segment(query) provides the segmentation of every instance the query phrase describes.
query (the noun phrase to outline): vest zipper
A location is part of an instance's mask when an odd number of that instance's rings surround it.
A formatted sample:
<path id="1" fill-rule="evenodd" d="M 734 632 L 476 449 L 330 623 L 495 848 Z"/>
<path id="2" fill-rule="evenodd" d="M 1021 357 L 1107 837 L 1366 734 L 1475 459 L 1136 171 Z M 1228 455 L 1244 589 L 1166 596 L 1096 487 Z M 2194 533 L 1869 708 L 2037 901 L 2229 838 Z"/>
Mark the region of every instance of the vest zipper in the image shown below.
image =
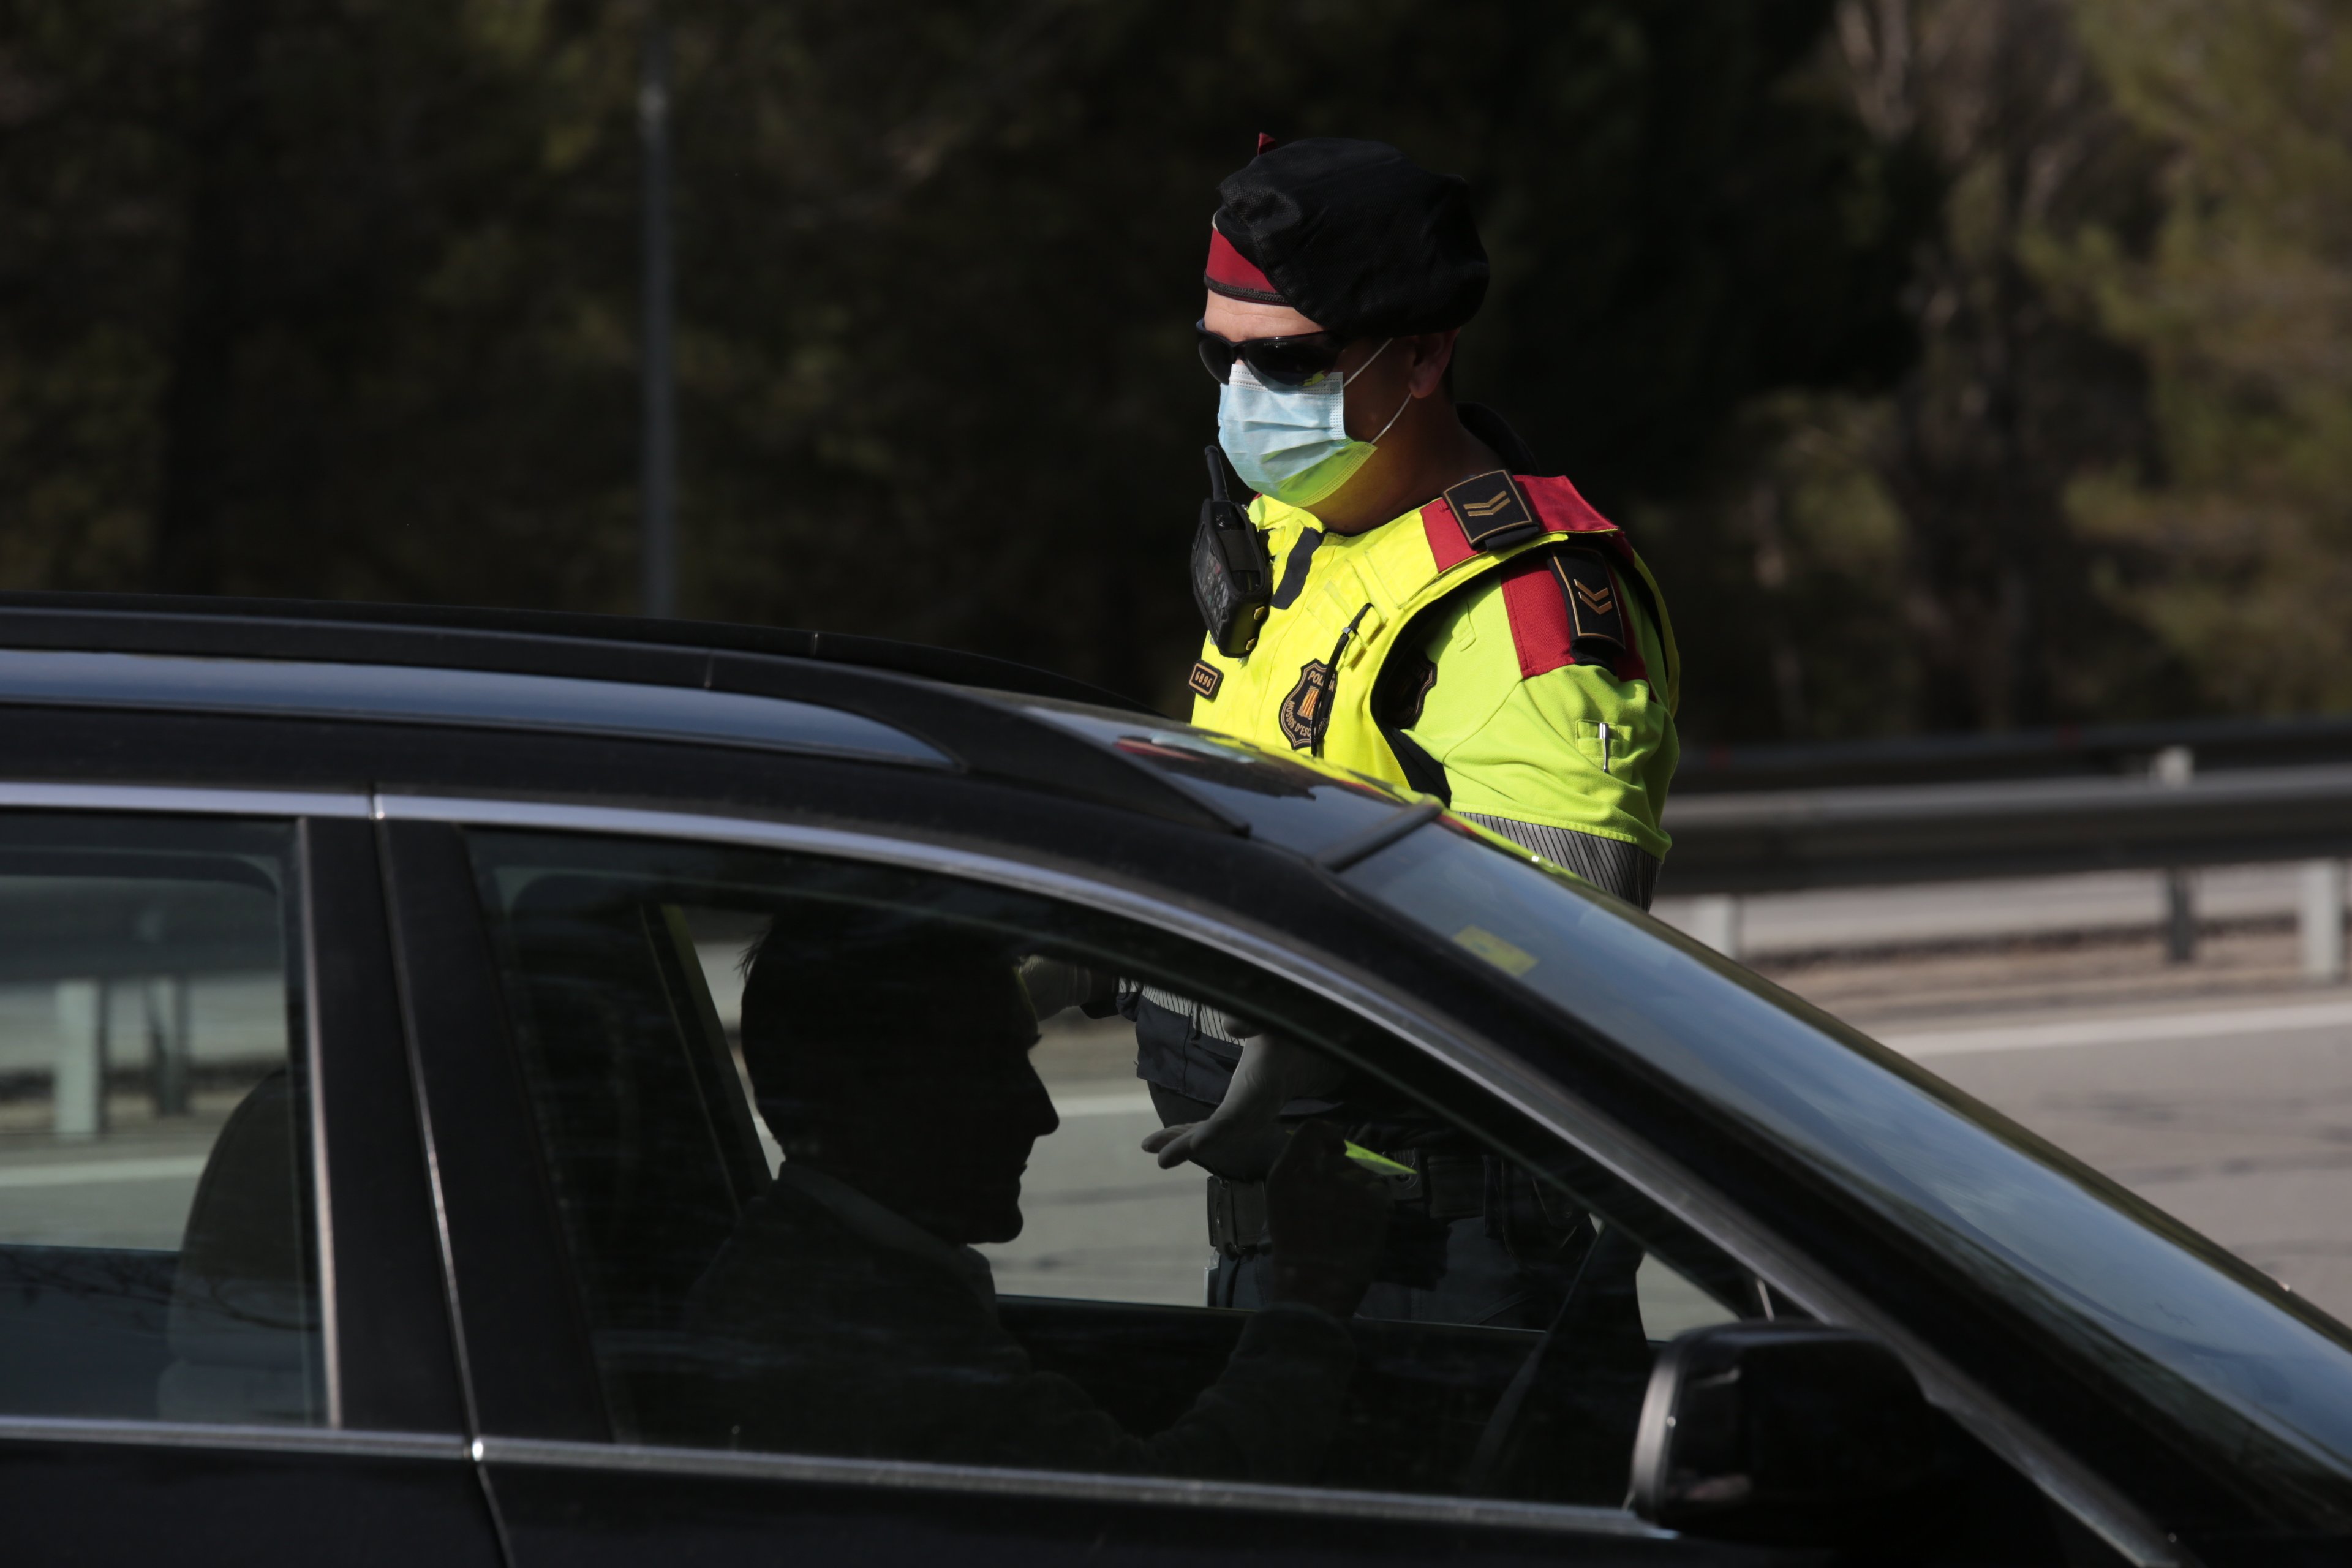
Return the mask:
<path id="1" fill-rule="evenodd" d="M 1325 693 L 1324 721 L 1316 727 L 1309 753 L 1320 759 L 1333 708 L 1336 703 L 1341 656 L 1363 618 L 1373 607 L 1372 602 L 1367 602 L 1350 621 L 1335 644 L 1328 663 L 1330 672 L 1330 689 Z"/>

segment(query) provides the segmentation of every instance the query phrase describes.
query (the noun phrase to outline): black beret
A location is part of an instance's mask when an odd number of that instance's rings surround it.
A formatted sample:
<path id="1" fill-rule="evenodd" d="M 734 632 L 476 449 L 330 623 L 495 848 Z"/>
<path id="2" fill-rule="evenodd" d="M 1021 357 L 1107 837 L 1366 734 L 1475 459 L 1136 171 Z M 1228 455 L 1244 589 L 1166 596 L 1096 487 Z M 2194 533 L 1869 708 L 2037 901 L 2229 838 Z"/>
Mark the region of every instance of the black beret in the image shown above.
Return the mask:
<path id="1" fill-rule="evenodd" d="M 1267 146 L 1248 165 L 1222 182 L 1214 227 L 1286 302 L 1327 330 L 1351 335 L 1401 336 L 1459 327 L 1475 315 L 1487 287 L 1489 266 L 1470 210 L 1465 181 L 1423 169 L 1383 142 L 1336 138 L 1308 138 Z M 1223 286 L 1213 274 L 1209 286 L 1239 298 L 1265 298 L 1262 291 Z"/>

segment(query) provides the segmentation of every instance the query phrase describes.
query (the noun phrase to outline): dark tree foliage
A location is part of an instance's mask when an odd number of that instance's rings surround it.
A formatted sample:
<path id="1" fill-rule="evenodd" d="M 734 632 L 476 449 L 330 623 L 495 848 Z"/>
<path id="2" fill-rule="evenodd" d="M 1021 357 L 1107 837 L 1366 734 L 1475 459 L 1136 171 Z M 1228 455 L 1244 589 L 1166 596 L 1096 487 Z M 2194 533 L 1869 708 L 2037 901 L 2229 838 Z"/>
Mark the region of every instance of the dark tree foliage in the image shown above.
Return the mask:
<path id="1" fill-rule="evenodd" d="M 1865 53 L 1882 88 L 1868 114 L 1878 131 L 1922 147 L 1947 175 L 1943 211 L 1915 259 L 1906 295 L 1925 351 L 1898 385 L 1880 469 L 1907 527 L 1901 597 L 1917 681 L 1914 721 L 1929 729 L 2010 728 L 2099 713 L 2116 718 L 2189 695 L 2179 665 L 2095 592 L 2092 554 L 2069 522 L 2068 489 L 2083 473 L 2152 458 L 2146 368 L 2138 353 L 2055 301 L 2032 250 L 2092 226 L 2126 233 L 2142 248 L 2161 215 L 2155 146 L 2118 115 L 2077 37 L 2074 0 L 1877 0 L 1878 46 Z M 1907 28 L 1885 26 L 1897 5 L 1910 12 Z"/>
<path id="2" fill-rule="evenodd" d="M 1376 135 L 1473 181 L 1497 278 L 1487 309 L 1465 337 L 1460 391 L 1499 406 L 1606 509 L 1692 486 L 1740 399 L 1786 382 L 1869 382 L 1899 369 L 1907 339 L 1895 305 L 1906 239 L 1883 153 L 1843 108 L 1780 90 L 1817 39 L 1825 9 L 1817 4 L 1171 5 L 1035 9 L 1002 43 L 916 25 L 933 6 L 844 5 L 822 33 L 823 6 L 714 15 L 710 69 L 769 73 L 777 58 L 806 59 L 810 75 L 782 93 L 810 130 L 785 166 L 751 126 L 681 130 L 688 158 L 753 162 L 697 174 L 687 275 L 701 279 L 689 315 L 741 380 L 691 383 L 689 516 L 704 529 L 702 603 L 718 613 L 892 628 L 1053 664 L 1159 697 L 1171 694 L 1196 631 L 1181 581 L 1214 395 L 1186 351 L 1214 184 L 1248 154 L 1255 132 Z M 758 112 L 760 94 L 700 79 L 708 111 Z M 774 199 L 814 168 L 856 170 L 799 205 Z M 742 288 L 745 258 L 771 261 L 774 288 Z M 742 394 L 785 388 L 792 412 Z"/>
<path id="3" fill-rule="evenodd" d="M 1496 271 L 1489 306 L 1464 341 L 1460 392 L 1500 407 L 1606 510 L 1662 519 L 1654 546 L 1692 643 L 1692 724 L 1752 733 L 1761 609 L 1715 562 L 1726 527 L 1704 503 L 1741 455 L 1740 410 L 1790 387 L 1870 393 L 1904 373 L 1914 335 L 1899 291 L 1937 195 L 1927 165 L 1810 80 L 1830 0 L 678 0 L 665 8 L 674 41 L 684 607 L 691 614 L 893 635 L 998 652 L 1170 700 L 1196 637 L 1182 572 L 1214 401 L 1188 346 L 1214 186 L 1265 132 L 1378 136 L 1471 180 Z M 0 7 L 0 551 L 11 583 L 448 600 L 628 610 L 635 584 L 636 66 L 645 7 L 618 0 L 16 0 Z"/>

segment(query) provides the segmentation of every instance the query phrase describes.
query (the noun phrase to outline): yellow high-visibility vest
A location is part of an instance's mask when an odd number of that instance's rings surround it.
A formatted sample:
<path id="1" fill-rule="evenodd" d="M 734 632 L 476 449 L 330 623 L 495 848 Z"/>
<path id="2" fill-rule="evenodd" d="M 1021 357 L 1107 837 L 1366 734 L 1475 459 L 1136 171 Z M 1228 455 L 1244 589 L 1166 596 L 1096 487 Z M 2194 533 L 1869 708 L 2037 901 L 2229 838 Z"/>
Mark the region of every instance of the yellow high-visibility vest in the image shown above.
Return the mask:
<path id="1" fill-rule="evenodd" d="M 1249 513 L 1265 535 L 1277 586 L 1275 605 L 1250 654 L 1228 659 L 1208 640 L 1191 675 L 1194 722 L 1271 747 L 1298 750 L 1397 785 L 1429 788 L 1428 768 L 1407 756 L 1414 749 L 1399 712 L 1418 712 L 1418 694 L 1398 688 L 1430 676 L 1390 656 L 1422 642 L 1466 587 L 1499 574 L 1518 675 L 1529 679 L 1569 665 L 1605 663 L 1612 690 L 1638 690 L 1643 705 L 1664 704 L 1650 728 L 1665 731 L 1664 769 L 1671 772 L 1671 712 L 1678 702 L 1679 657 L 1656 582 L 1622 531 L 1594 510 L 1565 479 L 1492 472 L 1458 484 L 1430 504 L 1360 535 L 1325 537 L 1312 514 L 1258 497 Z M 1618 780 L 1609 770 L 1604 732 L 1600 773 L 1571 759 L 1534 770 L 1539 799 L 1525 809 L 1481 804 L 1467 807 L 1631 839 L 1657 855 L 1665 847 L 1654 821 L 1664 781 Z M 1622 786 L 1654 790 L 1642 830 L 1609 826 L 1579 795 Z"/>

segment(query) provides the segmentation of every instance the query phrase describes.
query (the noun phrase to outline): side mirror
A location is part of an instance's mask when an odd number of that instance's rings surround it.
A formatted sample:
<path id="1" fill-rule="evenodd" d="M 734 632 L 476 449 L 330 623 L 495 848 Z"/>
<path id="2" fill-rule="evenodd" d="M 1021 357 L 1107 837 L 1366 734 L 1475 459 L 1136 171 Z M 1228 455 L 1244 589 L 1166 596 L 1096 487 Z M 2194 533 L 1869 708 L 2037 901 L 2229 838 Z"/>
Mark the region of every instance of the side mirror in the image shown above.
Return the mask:
<path id="1" fill-rule="evenodd" d="M 1909 1369 L 1884 1344 L 1856 1332 L 1808 1322 L 1741 1322 L 1694 1330 L 1669 1342 L 1653 1367 L 1633 1453 L 1631 1505 L 1638 1514 L 1664 1527 L 1715 1537 L 1795 1546 L 1848 1546 L 1880 1537 L 1895 1528 L 1928 1474 L 1937 1441 L 1929 1410 Z"/>

